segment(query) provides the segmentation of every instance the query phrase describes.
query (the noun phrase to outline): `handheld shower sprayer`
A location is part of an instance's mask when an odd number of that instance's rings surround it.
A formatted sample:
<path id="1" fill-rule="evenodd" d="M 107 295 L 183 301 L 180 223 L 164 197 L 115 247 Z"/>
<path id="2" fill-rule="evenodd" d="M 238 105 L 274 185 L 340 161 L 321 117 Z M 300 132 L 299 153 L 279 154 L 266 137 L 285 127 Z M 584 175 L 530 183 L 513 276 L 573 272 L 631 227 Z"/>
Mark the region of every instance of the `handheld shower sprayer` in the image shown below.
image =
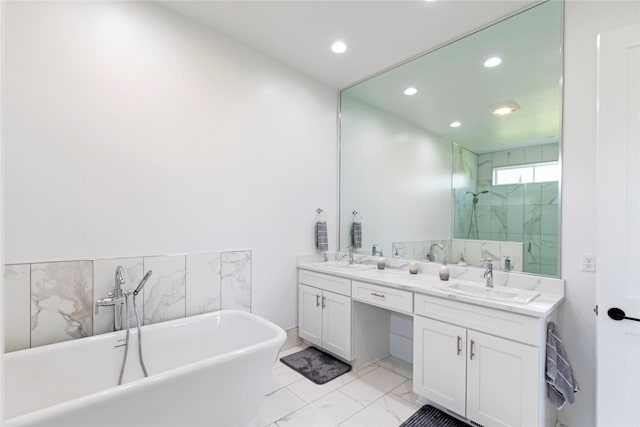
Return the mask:
<path id="1" fill-rule="evenodd" d="M 478 193 L 468 192 L 465 194 L 471 194 L 473 197 L 472 204 L 472 208 L 470 216 L 470 222 L 469 229 L 467 234 L 467 238 L 471 238 L 471 234 L 473 226 L 475 220 L 475 238 L 477 239 L 479 236 L 478 224 L 476 206 L 479 199 L 479 195 L 489 193 L 489 190 L 485 190 Z"/>
<path id="2" fill-rule="evenodd" d="M 137 288 L 133 291 L 133 295 L 136 296 L 137 296 L 151 275 L 152 274 L 152 270 L 149 270 L 144 276 L 138 285 Z"/>
<path id="3" fill-rule="evenodd" d="M 465 194 L 471 194 L 473 197 L 473 203 L 476 204 L 477 204 L 479 195 L 489 193 L 489 191 L 487 190 L 485 190 L 478 193 L 468 192 Z"/>

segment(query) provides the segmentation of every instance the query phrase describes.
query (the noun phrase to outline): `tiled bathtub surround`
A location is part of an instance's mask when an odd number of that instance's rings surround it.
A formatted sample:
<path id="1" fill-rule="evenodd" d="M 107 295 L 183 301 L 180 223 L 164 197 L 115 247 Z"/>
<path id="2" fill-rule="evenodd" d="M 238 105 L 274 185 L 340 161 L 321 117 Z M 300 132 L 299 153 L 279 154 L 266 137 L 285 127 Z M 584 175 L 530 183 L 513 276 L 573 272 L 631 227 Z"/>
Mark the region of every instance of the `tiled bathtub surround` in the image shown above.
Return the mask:
<path id="1" fill-rule="evenodd" d="M 92 316 L 93 308 L 92 269 L 94 264 L 90 261 L 61 262 L 31 264 L 31 346 L 37 346 L 79 338 L 83 338 L 93 334 L 93 321 Z"/>
<path id="2" fill-rule="evenodd" d="M 251 304 L 251 252 L 226 252 L 222 254 L 222 280 L 221 293 L 222 303 L 224 308 L 234 308 L 250 310 Z"/>
<path id="3" fill-rule="evenodd" d="M 145 272 L 149 270 L 153 271 L 152 275 L 143 288 L 144 298 L 144 324 L 150 324 L 185 317 L 186 313 L 186 256 L 159 256 L 144 258 L 144 264 Z"/>
<path id="4" fill-rule="evenodd" d="M 125 268 L 125 289 L 134 289 L 146 271 L 153 270 L 153 274 L 136 300 L 143 324 L 149 324 L 222 309 L 236 309 L 251 310 L 251 251 L 232 251 L 219 253 L 108 259 L 27 264 L 6 265 L 4 270 L 5 290 L 5 351 L 12 351 L 109 332 L 113 330 L 114 307 L 100 307 L 98 313 L 94 312 L 95 300 L 107 297 L 114 287 L 116 266 L 121 265 Z M 129 319 L 131 325 L 136 325 L 132 306 Z"/>
<path id="5" fill-rule="evenodd" d="M 189 316 L 219 310 L 221 309 L 221 255 L 218 253 L 206 254 L 190 255 L 186 257 L 186 284 L 188 291 L 186 297 L 186 315 Z"/>
<path id="6" fill-rule="evenodd" d="M 31 344 L 30 317 L 30 275 L 31 273 L 29 264 L 11 265 L 5 266 L 4 275 L 4 300 L 8 303 L 5 303 L 4 320 L 4 328 L 5 346 L 6 350 L 13 350 L 29 348 Z"/>

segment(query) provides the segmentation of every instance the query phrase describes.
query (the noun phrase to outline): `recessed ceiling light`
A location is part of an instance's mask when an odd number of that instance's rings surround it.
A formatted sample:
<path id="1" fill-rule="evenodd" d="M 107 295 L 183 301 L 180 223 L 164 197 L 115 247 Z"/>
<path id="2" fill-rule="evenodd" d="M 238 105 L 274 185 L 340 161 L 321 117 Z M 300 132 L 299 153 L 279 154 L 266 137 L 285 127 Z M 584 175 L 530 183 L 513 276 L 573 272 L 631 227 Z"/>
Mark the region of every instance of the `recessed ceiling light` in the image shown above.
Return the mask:
<path id="1" fill-rule="evenodd" d="M 491 57 L 484 62 L 484 66 L 488 68 L 490 68 L 494 67 L 498 65 L 502 62 L 501 58 L 497 57 Z"/>
<path id="2" fill-rule="evenodd" d="M 417 93 L 417 89 L 414 87 L 407 87 L 409 88 L 405 89 L 404 94 L 409 96 L 414 95 Z"/>
<path id="3" fill-rule="evenodd" d="M 461 122 L 457 121 L 455 121 L 450 124 L 450 127 L 455 128 L 459 127 L 461 126 Z"/>
<path id="4" fill-rule="evenodd" d="M 512 103 L 500 105 L 491 110 L 492 114 L 496 115 L 497 116 L 504 116 L 512 113 L 518 110 L 519 108 L 518 104 Z"/>
<path id="5" fill-rule="evenodd" d="M 334 53 L 343 53 L 347 50 L 347 46 L 344 42 L 340 41 L 337 41 L 332 44 L 331 49 Z"/>

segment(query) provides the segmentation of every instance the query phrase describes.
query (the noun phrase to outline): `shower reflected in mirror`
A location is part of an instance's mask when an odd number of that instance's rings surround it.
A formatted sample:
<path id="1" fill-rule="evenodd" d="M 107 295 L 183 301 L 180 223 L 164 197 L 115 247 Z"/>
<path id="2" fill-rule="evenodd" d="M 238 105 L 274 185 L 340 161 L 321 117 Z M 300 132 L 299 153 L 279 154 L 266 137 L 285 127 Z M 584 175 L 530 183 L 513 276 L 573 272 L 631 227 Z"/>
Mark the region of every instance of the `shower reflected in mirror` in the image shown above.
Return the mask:
<path id="1" fill-rule="evenodd" d="M 472 211 L 470 217 L 470 222 L 468 231 L 467 235 L 467 239 L 479 239 L 479 233 L 477 215 L 477 211 L 476 207 L 480 196 L 482 194 L 490 193 L 487 189 L 478 193 L 468 192 L 465 194 L 469 195 L 469 194 L 473 196 L 472 205 Z M 475 225 L 475 233 L 473 236 L 471 233 Z"/>

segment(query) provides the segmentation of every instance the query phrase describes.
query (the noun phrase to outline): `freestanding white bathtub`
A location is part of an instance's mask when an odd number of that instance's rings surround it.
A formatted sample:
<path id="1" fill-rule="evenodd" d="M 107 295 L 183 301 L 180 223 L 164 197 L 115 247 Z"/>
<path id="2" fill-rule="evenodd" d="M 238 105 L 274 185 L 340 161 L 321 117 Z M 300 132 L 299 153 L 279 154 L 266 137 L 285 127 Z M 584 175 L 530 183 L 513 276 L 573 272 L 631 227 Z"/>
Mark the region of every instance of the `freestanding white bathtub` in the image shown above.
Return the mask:
<path id="1" fill-rule="evenodd" d="M 136 327 L 131 329 L 127 364 L 122 386 L 117 386 L 124 349 L 124 331 L 55 344 L 6 354 L 4 358 L 5 390 L 4 388 L 6 426 L 241 426 L 254 424 L 270 380 L 271 371 L 286 336 L 284 330 L 264 319 L 242 311 L 226 310 L 142 327 L 142 350 L 149 377 L 144 378 L 138 359 L 138 344 Z"/>

